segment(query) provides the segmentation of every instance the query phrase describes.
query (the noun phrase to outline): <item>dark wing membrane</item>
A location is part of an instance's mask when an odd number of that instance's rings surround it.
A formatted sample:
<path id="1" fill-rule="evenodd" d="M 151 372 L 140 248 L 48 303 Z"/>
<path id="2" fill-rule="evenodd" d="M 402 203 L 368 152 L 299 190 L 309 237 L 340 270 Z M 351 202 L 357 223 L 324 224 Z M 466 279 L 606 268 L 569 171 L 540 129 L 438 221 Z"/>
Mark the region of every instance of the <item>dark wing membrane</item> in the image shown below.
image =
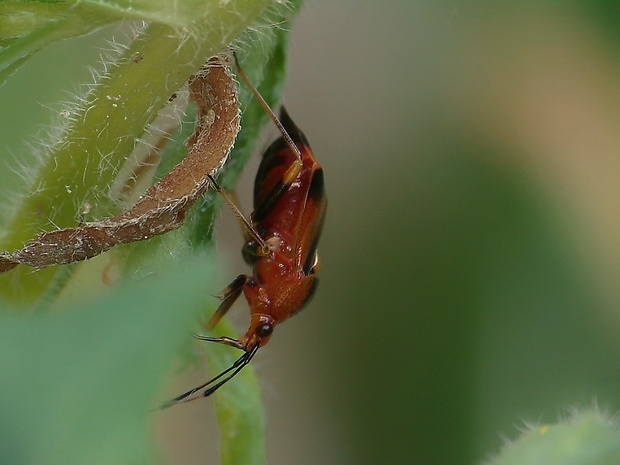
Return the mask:
<path id="1" fill-rule="evenodd" d="M 269 146 L 264 155 L 256 175 L 254 187 L 254 220 L 260 222 L 267 217 L 279 199 L 277 193 L 281 193 L 283 188 L 283 176 L 286 171 L 294 162 L 297 157 L 284 138 L 280 137 Z M 310 149 L 307 139 L 301 130 L 297 127 L 283 106 L 280 115 L 280 120 L 284 128 L 302 154 Z"/>
<path id="2" fill-rule="evenodd" d="M 261 222 L 268 214 L 277 200 L 273 194 L 281 189 L 283 184 L 282 179 L 283 175 L 296 158 L 284 140 L 281 138 L 271 144 L 265 153 L 260 164 L 255 180 L 254 187 L 254 211 L 253 220 Z"/>
<path id="3" fill-rule="evenodd" d="M 325 192 L 323 171 L 320 165 L 313 173 L 307 198 L 300 225 L 300 232 L 297 243 L 297 249 L 301 252 L 299 255 L 304 272 L 307 275 L 314 264 L 318 243 L 322 230 L 326 213 L 327 201 L 327 197 Z"/>
<path id="4" fill-rule="evenodd" d="M 293 121 L 283 105 L 280 112 L 280 121 L 287 132 L 293 141 L 298 147 L 303 146 L 309 147 L 308 141 L 304 133 L 297 126 Z"/>

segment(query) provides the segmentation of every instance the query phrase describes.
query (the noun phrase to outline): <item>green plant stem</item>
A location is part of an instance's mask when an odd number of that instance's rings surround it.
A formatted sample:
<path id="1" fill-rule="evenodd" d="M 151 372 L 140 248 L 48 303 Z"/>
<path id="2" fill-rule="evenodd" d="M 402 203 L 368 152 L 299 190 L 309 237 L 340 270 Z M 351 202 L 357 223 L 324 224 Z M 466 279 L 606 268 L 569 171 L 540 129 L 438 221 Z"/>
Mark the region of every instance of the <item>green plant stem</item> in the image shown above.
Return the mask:
<path id="1" fill-rule="evenodd" d="M 213 395 L 220 432 L 220 446 L 222 461 L 222 465 L 263 465 L 266 460 L 266 446 L 265 417 L 261 392 L 258 379 L 253 368 L 250 364 Z M 210 372 L 214 376 L 230 367 L 240 354 L 238 350 L 223 346 L 217 347 L 214 343 L 205 348 L 208 358 Z M 222 320 L 217 327 L 217 334 L 224 335 L 235 335 L 234 331 L 229 323 Z"/>

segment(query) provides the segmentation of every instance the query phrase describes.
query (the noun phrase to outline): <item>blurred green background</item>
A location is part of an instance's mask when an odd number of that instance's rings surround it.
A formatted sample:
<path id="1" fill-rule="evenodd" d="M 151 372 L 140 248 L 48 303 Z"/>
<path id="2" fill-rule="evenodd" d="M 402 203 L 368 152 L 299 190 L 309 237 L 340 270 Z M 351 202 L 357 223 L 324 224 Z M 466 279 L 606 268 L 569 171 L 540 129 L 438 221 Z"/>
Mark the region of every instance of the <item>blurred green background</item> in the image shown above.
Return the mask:
<path id="1" fill-rule="evenodd" d="M 281 327 L 255 360 L 267 403 L 269 464 L 477 464 L 499 449 L 505 437 L 515 437 L 524 422 L 552 422 L 572 409 L 595 405 L 615 413 L 620 405 L 620 304 L 620 210 L 620 88 L 619 7 L 610 2 L 489 2 L 308 0 L 294 28 L 285 104 L 296 122 L 303 128 L 325 170 L 330 205 L 321 248 L 321 285 L 310 307 Z M 0 171 L 2 195 L 21 183 L 7 167 L 30 160 L 24 140 L 31 140 L 79 82 L 89 81 L 86 65 L 97 60 L 102 36 L 53 45 L 2 88 L 0 107 L 0 151 L 8 160 Z M 217 459 L 217 439 L 209 400 L 169 410 L 156 426 L 159 442 L 173 463 L 198 464 Z M 219 225 L 223 263 L 219 286 L 246 269 L 238 259 L 242 238 L 229 233 L 236 225 L 227 213 Z M 254 169 L 250 166 L 238 190 L 247 211 Z M 203 378 L 196 373 L 178 381 L 179 392 Z M 243 304 L 234 310 L 241 327 L 247 314 Z"/>

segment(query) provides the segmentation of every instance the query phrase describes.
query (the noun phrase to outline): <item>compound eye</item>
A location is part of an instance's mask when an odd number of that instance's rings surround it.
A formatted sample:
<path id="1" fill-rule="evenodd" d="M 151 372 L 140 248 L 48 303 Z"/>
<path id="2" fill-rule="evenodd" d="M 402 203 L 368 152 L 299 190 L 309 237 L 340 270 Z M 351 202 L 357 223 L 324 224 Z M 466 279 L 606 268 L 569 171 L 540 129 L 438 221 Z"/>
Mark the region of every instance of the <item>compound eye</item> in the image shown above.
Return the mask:
<path id="1" fill-rule="evenodd" d="M 271 335 L 273 331 L 273 325 L 269 324 L 265 324 L 258 326 L 255 331 L 256 335 L 261 338 L 265 338 Z"/>

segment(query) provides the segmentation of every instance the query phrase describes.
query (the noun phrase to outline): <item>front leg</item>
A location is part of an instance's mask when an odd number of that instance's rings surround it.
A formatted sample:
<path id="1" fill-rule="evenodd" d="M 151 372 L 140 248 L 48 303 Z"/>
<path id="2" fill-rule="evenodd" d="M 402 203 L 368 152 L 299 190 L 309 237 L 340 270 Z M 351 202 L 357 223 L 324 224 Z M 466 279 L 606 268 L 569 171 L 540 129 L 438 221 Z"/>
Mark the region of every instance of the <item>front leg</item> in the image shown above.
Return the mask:
<path id="1" fill-rule="evenodd" d="M 212 330 L 217 324 L 238 298 L 242 291 L 245 284 L 251 279 L 249 276 L 241 274 L 222 291 L 221 296 L 222 301 L 217 310 L 211 318 L 206 326 L 207 330 Z"/>

